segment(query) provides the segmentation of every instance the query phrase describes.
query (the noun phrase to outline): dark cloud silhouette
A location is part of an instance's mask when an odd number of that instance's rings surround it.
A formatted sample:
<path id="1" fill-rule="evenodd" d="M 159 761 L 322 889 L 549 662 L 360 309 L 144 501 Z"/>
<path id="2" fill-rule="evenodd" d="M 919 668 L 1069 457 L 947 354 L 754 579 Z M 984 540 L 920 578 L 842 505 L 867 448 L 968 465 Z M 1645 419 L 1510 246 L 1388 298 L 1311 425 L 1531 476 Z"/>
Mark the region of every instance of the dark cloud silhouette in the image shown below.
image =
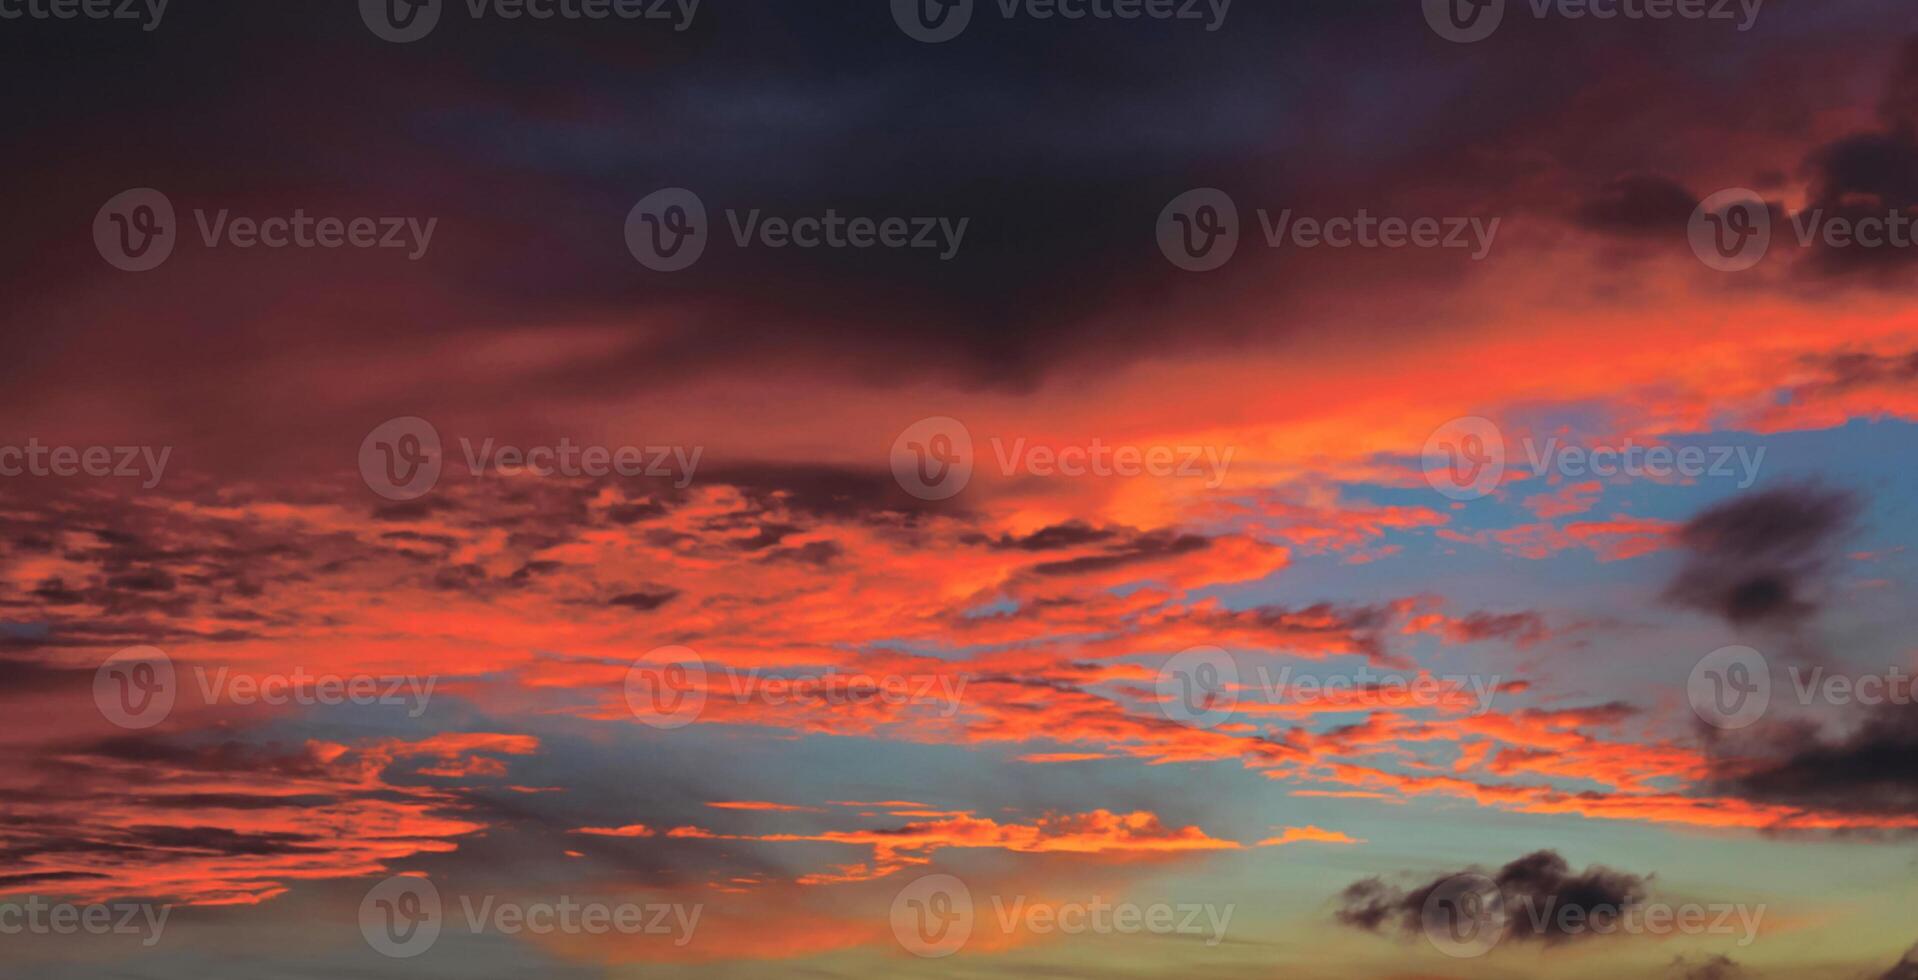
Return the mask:
<path id="1" fill-rule="evenodd" d="M 1861 505 L 1852 493 L 1799 484 L 1748 495 L 1714 506 L 1696 515 L 1678 531 L 1678 542 L 1687 553 L 1686 562 L 1665 591 L 1666 599 L 1678 605 L 1717 615 L 1738 626 L 1758 625 L 1793 626 L 1815 613 L 1818 607 L 1817 588 L 1835 547 L 1856 520 Z"/>
<path id="2" fill-rule="evenodd" d="M 1594 230 L 1623 235 L 1665 236 L 1682 235 L 1699 199 L 1682 185 L 1668 178 L 1652 175 L 1632 175 L 1619 178 L 1607 184 L 1592 198 L 1581 204 L 1575 213 L 1575 219 L 1581 224 Z"/>
<path id="3" fill-rule="evenodd" d="M 1735 980 L 1746 975 L 1745 971 L 1730 957 L 1723 955 L 1710 955 L 1695 960 L 1684 956 L 1676 957 L 1672 964 L 1672 975 L 1680 980 Z"/>
<path id="4" fill-rule="evenodd" d="M 1826 735 L 1810 722 L 1792 721 L 1763 726 L 1738 735 L 1716 737 L 1710 744 L 1716 787 L 1724 793 L 1762 803 L 1786 805 L 1824 812 L 1871 814 L 1902 814 L 1918 810 L 1918 705 L 1889 703 L 1871 708 L 1856 728 L 1841 736 Z"/>
<path id="5" fill-rule="evenodd" d="M 1577 909 L 1577 922 L 1616 920 L 1625 908 L 1645 900 L 1650 878 L 1595 866 L 1575 874 L 1565 859 L 1553 850 L 1541 850 L 1517 859 L 1486 875 L 1502 895 L 1508 928 L 1506 941 L 1536 942 L 1549 946 L 1598 933 L 1587 928 L 1568 929 L 1564 910 Z M 1482 874 L 1473 868 L 1439 876 L 1408 890 L 1375 877 L 1355 882 L 1340 893 L 1334 918 L 1349 926 L 1375 932 L 1391 929 L 1403 935 L 1417 935 L 1423 928 L 1427 900 L 1462 876 Z"/>
<path id="6" fill-rule="evenodd" d="M 1898 963 L 1880 976 L 1877 980 L 1918 980 L 1918 946 L 1914 946 Z"/>

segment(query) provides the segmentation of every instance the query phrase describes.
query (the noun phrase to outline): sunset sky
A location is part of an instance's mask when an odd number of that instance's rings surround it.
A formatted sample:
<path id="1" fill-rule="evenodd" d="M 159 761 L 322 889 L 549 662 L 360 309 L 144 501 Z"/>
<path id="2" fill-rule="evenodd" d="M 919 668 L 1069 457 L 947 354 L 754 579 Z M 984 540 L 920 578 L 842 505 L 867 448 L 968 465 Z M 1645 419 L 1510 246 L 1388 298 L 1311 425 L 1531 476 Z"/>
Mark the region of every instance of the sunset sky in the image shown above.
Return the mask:
<path id="1" fill-rule="evenodd" d="M 511 0 L 367 1 L 140 0 L 125 19 L 40 15 L 53 0 L 0 0 L 8 168 L 0 203 L 0 801 L 0 976 L 31 978 L 1403 978 L 1918 979 L 1918 619 L 1918 304 L 1918 9 L 1892 0 L 1626 1 L 1618 18 L 1555 0 L 1491 0 L 1497 28 L 1468 0 L 1179 1 L 1170 17 L 1040 17 L 1050 4 L 873 0 L 646 0 L 637 18 L 510 18 Z M 1432 896 L 1463 874 L 1496 883 L 1504 902 L 1709 909 L 1723 926 L 1607 934 L 1512 916 L 1490 949 L 1446 949 L 1431 928 Z M 562 904 L 647 912 L 635 929 L 513 929 L 499 916 Z M 134 932 L 16 928 L 40 905 L 127 911 Z M 441 903 L 436 940 L 375 939 L 384 915 L 412 915 L 421 881 Z M 1100 906 L 1171 910 L 1169 927 L 1048 929 Z M 364 241 L 250 243 L 270 222 Z M 1436 237 L 1314 241 L 1388 220 Z M 797 218 L 878 239 L 807 247 Z"/>

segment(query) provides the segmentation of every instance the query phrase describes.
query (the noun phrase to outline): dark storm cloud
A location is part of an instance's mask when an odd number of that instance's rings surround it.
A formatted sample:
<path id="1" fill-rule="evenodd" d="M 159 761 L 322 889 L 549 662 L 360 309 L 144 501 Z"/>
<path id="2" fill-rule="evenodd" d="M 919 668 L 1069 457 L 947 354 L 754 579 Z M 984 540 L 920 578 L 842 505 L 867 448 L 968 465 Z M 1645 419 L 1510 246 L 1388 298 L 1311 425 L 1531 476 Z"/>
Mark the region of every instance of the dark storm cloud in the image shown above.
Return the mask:
<path id="1" fill-rule="evenodd" d="M 1575 217 L 1580 224 L 1596 230 L 1625 235 L 1663 236 L 1682 235 L 1699 199 L 1682 185 L 1665 177 L 1653 175 L 1634 175 L 1619 178 L 1606 185 L 1577 209 Z"/>
<path id="2" fill-rule="evenodd" d="M 1918 705 L 1889 703 L 1865 709 L 1862 719 L 1850 719 L 1856 727 L 1843 734 L 1831 735 L 1808 722 L 1792 721 L 1763 726 L 1733 735 L 1721 735 L 1708 742 L 1716 790 L 1759 803 L 1784 805 L 1822 812 L 1895 815 L 1918 811 Z"/>
<path id="3" fill-rule="evenodd" d="M 1014 549 L 1028 551 L 1043 551 L 1068 549 L 1110 540 L 1118 533 L 1114 530 L 1097 528 L 1080 521 L 1071 521 L 1060 524 L 1048 526 L 1022 536 L 1003 534 L 995 539 L 982 536 L 969 536 L 961 539 L 968 544 L 983 544 L 996 550 Z"/>
<path id="4" fill-rule="evenodd" d="M 1895 965 L 1880 976 L 1877 980 L 1918 980 L 1918 946 L 1915 946 Z"/>
<path id="5" fill-rule="evenodd" d="M 1702 956 L 1696 960 L 1683 956 L 1676 957 L 1672 964 L 1673 976 L 1679 980 L 1735 980 L 1747 974 L 1731 957 L 1721 955 Z"/>
<path id="6" fill-rule="evenodd" d="M 1793 626 L 1818 611 L 1818 588 L 1835 549 L 1858 516 L 1861 504 L 1853 494 L 1808 484 L 1783 487 L 1735 498 L 1694 516 L 1678 532 L 1678 543 L 1687 552 L 1684 565 L 1665 591 L 1666 598 L 1676 604 L 1723 617 L 1734 625 Z"/>
<path id="7" fill-rule="evenodd" d="M 1170 531 L 1155 531 L 1138 535 L 1132 539 L 1106 548 L 1105 553 L 1040 564 L 1033 567 L 1035 573 L 1045 576 L 1068 576 L 1090 574 L 1202 551 L 1211 546 L 1211 540 L 1201 536 Z"/>
<path id="8" fill-rule="evenodd" d="M 619 595 L 610 600 L 610 605 L 631 609 L 638 612 L 649 612 L 659 609 L 676 598 L 681 594 L 679 590 L 663 587 L 657 587 Z"/>
<path id="9" fill-rule="evenodd" d="M 162 269 L 99 294 L 102 305 L 165 310 L 170 289 L 193 297 L 190 325 L 148 313 L 7 334 L 0 382 L 81 368 L 102 381 L 191 384 L 195 398 L 166 405 L 167 418 L 221 426 L 237 440 L 268 445 L 287 437 L 288 396 L 207 383 L 207 349 L 225 364 L 364 348 L 364 364 L 409 345 L 522 324 L 581 321 L 641 324 L 625 348 L 581 364 L 528 369 L 527 386 L 626 392 L 638 370 L 679 375 L 790 365 L 796 353 L 872 378 L 934 375 L 976 386 L 1028 386 L 1063 365 L 1116 362 L 1301 329 L 1297 319 L 1180 315 L 1194 306 L 1281 302 L 1303 289 L 1359 289 L 1406 271 L 1438 290 L 1464 280 L 1458 264 L 1410 254 L 1314 254 L 1311 268 L 1252 250 L 1200 283 L 1159 256 L 1152 225 L 1167 200 L 1196 185 L 1226 188 L 1242 205 L 1314 213 L 1490 214 L 1509 210 L 1515 174 L 1483 163 L 1483 146 L 1542 137 L 1538 123 L 1587 89 L 1529 84 L 1546 73 L 1593 80 L 1618 78 L 1617 40 L 1628 35 L 1682 66 L 1695 46 L 1713 53 L 1699 92 L 1732 91 L 1774 45 L 1800 43 L 1787 18 L 1765 18 L 1729 53 L 1716 33 L 1511 18 L 1496 42 L 1467 49 L 1435 37 L 1414 5 L 1384 0 L 1235 4 L 1223 29 L 1148 22 L 1004 20 L 989 3 L 965 38 L 932 47 L 905 38 L 882 3 L 796 4 L 771 0 L 708 0 L 688 31 L 641 24 L 475 20 L 454 2 L 430 39 L 398 46 L 373 37 L 350 2 L 294 1 L 180 6 L 151 35 L 22 21 L 0 38 L 0 79 L 25 96 L 0 109 L 8 133 L 33 150 L 0 195 L 15 224 L 0 259 L 22 325 L 73 309 L 70 296 L 97 288 L 103 271 L 84 230 L 100 203 L 126 187 L 159 186 L 186 208 L 439 217 L 431 255 L 406 269 L 366 257 L 184 248 Z M 964 247 L 949 261 L 909 251 L 736 249 L 725 229 L 725 209 L 787 217 L 830 209 L 849 215 L 969 218 Z M 647 273 L 625 253 L 621 223 L 640 196 L 667 185 L 693 188 L 708 202 L 720 238 L 696 267 L 670 277 Z M 1628 184 L 1587 217 L 1630 227 L 1661 220 L 1669 195 Z M 1513 155 L 1581 168 L 1573 145 Z M 296 310 L 325 317 L 324 331 L 294 321 Z M 1882 15 L 1876 2 L 1844 17 Z"/>
<path id="10" fill-rule="evenodd" d="M 1578 921 L 1619 917 L 1625 908 L 1645 900 L 1650 878 L 1593 866 L 1575 875 L 1566 860 L 1554 851 L 1542 850 L 1517 859 L 1488 875 L 1503 897 L 1509 928 L 1506 939 L 1537 942 L 1550 946 L 1575 938 L 1597 934 L 1592 930 L 1567 931 L 1560 910 L 1579 908 Z M 1470 869 L 1440 875 L 1408 890 L 1375 877 L 1355 882 L 1340 893 L 1334 918 L 1349 926 L 1375 932 L 1390 928 L 1405 936 L 1419 935 L 1423 928 L 1426 903 L 1439 889 L 1460 876 L 1481 873 Z"/>

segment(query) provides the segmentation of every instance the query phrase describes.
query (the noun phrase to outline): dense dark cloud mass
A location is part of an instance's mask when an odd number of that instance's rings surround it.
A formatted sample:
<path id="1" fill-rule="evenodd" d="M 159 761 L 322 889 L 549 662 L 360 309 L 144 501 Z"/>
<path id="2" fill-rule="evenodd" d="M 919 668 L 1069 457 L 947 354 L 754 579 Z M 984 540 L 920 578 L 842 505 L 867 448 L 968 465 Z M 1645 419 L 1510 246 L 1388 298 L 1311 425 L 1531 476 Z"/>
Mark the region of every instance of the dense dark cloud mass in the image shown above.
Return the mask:
<path id="1" fill-rule="evenodd" d="M 1619 916 L 1625 908 L 1645 900 L 1649 877 L 1594 866 L 1575 874 L 1565 859 L 1554 851 L 1542 850 L 1517 859 L 1486 876 L 1496 885 L 1503 898 L 1508 939 L 1551 945 L 1594 933 L 1589 930 L 1567 931 L 1560 911 L 1579 908 L 1578 921 Z M 1468 869 L 1442 875 L 1407 890 L 1376 877 L 1353 883 L 1340 894 L 1334 915 L 1342 924 L 1369 931 L 1394 930 L 1403 935 L 1416 935 L 1422 930 L 1427 902 L 1436 892 L 1461 876 L 1479 873 Z"/>
<path id="2" fill-rule="evenodd" d="M 1810 485 L 1784 487 L 1739 497 L 1698 513 L 1678 531 L 1679 542 L 1687 553 L 1686 563 L 1665 591 L 1667 599 L 1679 605 L 1716 615 L 1737 626 L 1793 626 L 1817 612 L 1821 579 L 1835 548 L 1856 519 L 1861 504 L 1852 494 Z"/>
<path id="3" fill-rule="evenodd" d="M 1897 815 L 1918 812 L 1918 705 L 1889 703 L 1867 709 L 1855 728 L 1841 735 L 1827 735 L 1809 722 L 1788 722 L 1762 727 L 1738 737 L 1716 739 L 1713 748 L 1718 787 L 1728 794 L 1760 802 L 1842 813 Z"/>

